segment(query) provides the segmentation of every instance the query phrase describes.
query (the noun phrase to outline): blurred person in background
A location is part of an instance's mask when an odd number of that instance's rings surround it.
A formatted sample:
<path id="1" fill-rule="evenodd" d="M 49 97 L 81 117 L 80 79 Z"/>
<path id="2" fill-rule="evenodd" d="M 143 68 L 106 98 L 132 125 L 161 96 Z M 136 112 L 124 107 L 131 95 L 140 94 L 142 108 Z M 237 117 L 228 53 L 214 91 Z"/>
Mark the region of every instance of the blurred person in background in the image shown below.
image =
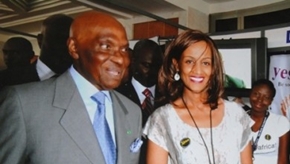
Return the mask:
<path id="1" fill-rule="evenodd" d="M 61 74 L 67 70 L 71 66 L 72 62 L 72 58 L 69 54 L 67 44 L 67 40 L 69 37 L 69 31 L 72 21 L 73 23 L 73 18 L 63 14 L 58 14 L 47 17 L 43 22 L 41 28 L 41 32 L 37 37 L 40 50 L 40 55 L 36 66 L 38 75 L 41 81 Z"/>
<path id="2" fill-rule="evenodd" d="M 22 37 L 12 37 L 5 42 L 2 51 L 3 51 L 5 66 L 6 64 L 6 69 L 1 71 L 0 74 L 0 87 L 3 87 L 9 85 L 13 85 L 25 83 L 39 80 L 37 73 L 35 70 L 35 56 L 32 45 L 30 41 Z"/>
<path id="3" fill-rule="evenodd" d="M 269 107 L 271 104 L 276 93 L 276 89 L 271 81 L 267 79 L 259 79 L 253 83 L 249 98 L 251 107 L 248 113 L 255 123 L 252 127 L 252 131 L 254 132 L 252 143 L 253 157 L 253 164 L 289 164 L 289 131 L 290 127 L 288 119 L 282 115 L 278 115 L 269 111 Z"/>

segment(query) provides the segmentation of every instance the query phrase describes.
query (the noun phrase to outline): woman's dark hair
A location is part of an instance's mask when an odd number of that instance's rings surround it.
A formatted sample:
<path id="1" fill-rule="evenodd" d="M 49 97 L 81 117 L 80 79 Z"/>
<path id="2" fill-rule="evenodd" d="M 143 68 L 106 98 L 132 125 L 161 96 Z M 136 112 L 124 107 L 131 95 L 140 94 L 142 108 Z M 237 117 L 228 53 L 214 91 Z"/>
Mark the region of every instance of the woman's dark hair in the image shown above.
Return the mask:
<path id="1" fill-rule="evenodd" d="M 221 56 L 218 51 L 217 47 L 213 40 L 206 34 L 198 30 L 187 30 L 177 36 L 177 38 L 172 41 L 168 46 L 165 51 L 165 56 L 162 67 L 160 70 L 158 84 L 166 100 L 168 100 L 171 102 L 182 96 L 184 85 L 183 80 L 176 81 L 173 79 L 174 75 L 177 71 L 173 63 L 174 58 L 178 63 L 180 59 L 183 52 L 191 45 L 201 41 L 206 42 L 206 43 L 212 54 L 212 73 L 208 85 L 207 89 L 208 97 L 206 103 L 210 104 L 212 110 L 213 109 L 217 108 L 217 103 L 219 98 L 223 95 L 224 89 L 224 74 L 222 60 Z"/>
<path id="2" fill-rule="evenodd" d="M 269 80 L 267 79 L 259 79 L 252 84 L 252 88 L 256 87 L 257 86 L 264 85 L 268 86 L 272 93 L 272 98 L 274 98 L 276 94 L 276 90 L 273 83 Z"/>

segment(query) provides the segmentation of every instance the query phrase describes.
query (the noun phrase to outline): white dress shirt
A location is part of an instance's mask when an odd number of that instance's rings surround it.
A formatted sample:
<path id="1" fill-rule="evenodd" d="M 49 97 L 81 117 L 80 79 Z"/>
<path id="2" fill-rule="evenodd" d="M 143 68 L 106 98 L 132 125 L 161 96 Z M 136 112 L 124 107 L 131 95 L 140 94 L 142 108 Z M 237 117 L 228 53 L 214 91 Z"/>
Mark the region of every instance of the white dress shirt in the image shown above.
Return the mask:
<path id="1" fill-rule="evenodd" d="M 131 82 L 135 90 L 136 91 L 140 101 L 140 103 L 141 105 L 144 101 L 146 97 L 145 96 L 142 92 L 147 88 L 148 89 L 149 89 L 152 95 L 151 100 L 152 104 L 154 104 L 155 91 L 156 85 L 152 85 L 154 86 L 148 88 L 144 86 L 135 79 L 134 78 L 133 76 Z"/>
<path id="2" fill-rule="evenodd" d="M 55 73 L 48 67 L 38 58 L 36 62 L 37 62 L 36 65 L 36 67 L 37 73 L 41 81 L 48 79 L 57 74 Z"/>

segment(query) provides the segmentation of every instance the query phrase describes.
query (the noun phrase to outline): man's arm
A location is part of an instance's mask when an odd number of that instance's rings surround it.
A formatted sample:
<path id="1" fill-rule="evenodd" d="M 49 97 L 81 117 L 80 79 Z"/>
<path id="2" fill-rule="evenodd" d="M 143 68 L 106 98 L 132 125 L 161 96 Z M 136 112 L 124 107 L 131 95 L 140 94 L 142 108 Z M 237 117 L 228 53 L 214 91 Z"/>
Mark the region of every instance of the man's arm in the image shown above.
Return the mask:
<path id="1" fill-rule="evenodd" d="M 25 158 L 26 138 L 26 133 L 25 124 L 22 112 L 21 103 L 16 94 L 15 89 L 5 89 L 0 91 L 0 148 L 0 164 L 19 164 L 24 163 Z"/>

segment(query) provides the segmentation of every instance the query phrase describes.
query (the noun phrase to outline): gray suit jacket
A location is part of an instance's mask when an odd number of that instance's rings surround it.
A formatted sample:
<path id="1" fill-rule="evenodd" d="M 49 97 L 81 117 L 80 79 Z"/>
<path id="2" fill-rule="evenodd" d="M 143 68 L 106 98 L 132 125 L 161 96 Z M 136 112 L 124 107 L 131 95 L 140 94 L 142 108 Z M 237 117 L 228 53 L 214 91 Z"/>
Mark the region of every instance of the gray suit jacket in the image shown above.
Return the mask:
<path id="1" fill-rule="evenodd" d="M 47 164 L 105 164 L 103 156 L 86 109 L 74 82 L 69 72 L 66 72 L 57 78 L 39 82 L 10 87 L 0 91 L 0 164 L 20 164 L 24 163 Z M 138 164 L 139 152 L 130 152 L 130 146 L 136 138 L 141 138 L 141 133 L 142 129 L 141 124 L 142 118 L 140 110 L 138 106 L 128 99 L 115 91 L 110 91 L 113 103 L 116 142 L 117 148 L 117 164 Z"/>

